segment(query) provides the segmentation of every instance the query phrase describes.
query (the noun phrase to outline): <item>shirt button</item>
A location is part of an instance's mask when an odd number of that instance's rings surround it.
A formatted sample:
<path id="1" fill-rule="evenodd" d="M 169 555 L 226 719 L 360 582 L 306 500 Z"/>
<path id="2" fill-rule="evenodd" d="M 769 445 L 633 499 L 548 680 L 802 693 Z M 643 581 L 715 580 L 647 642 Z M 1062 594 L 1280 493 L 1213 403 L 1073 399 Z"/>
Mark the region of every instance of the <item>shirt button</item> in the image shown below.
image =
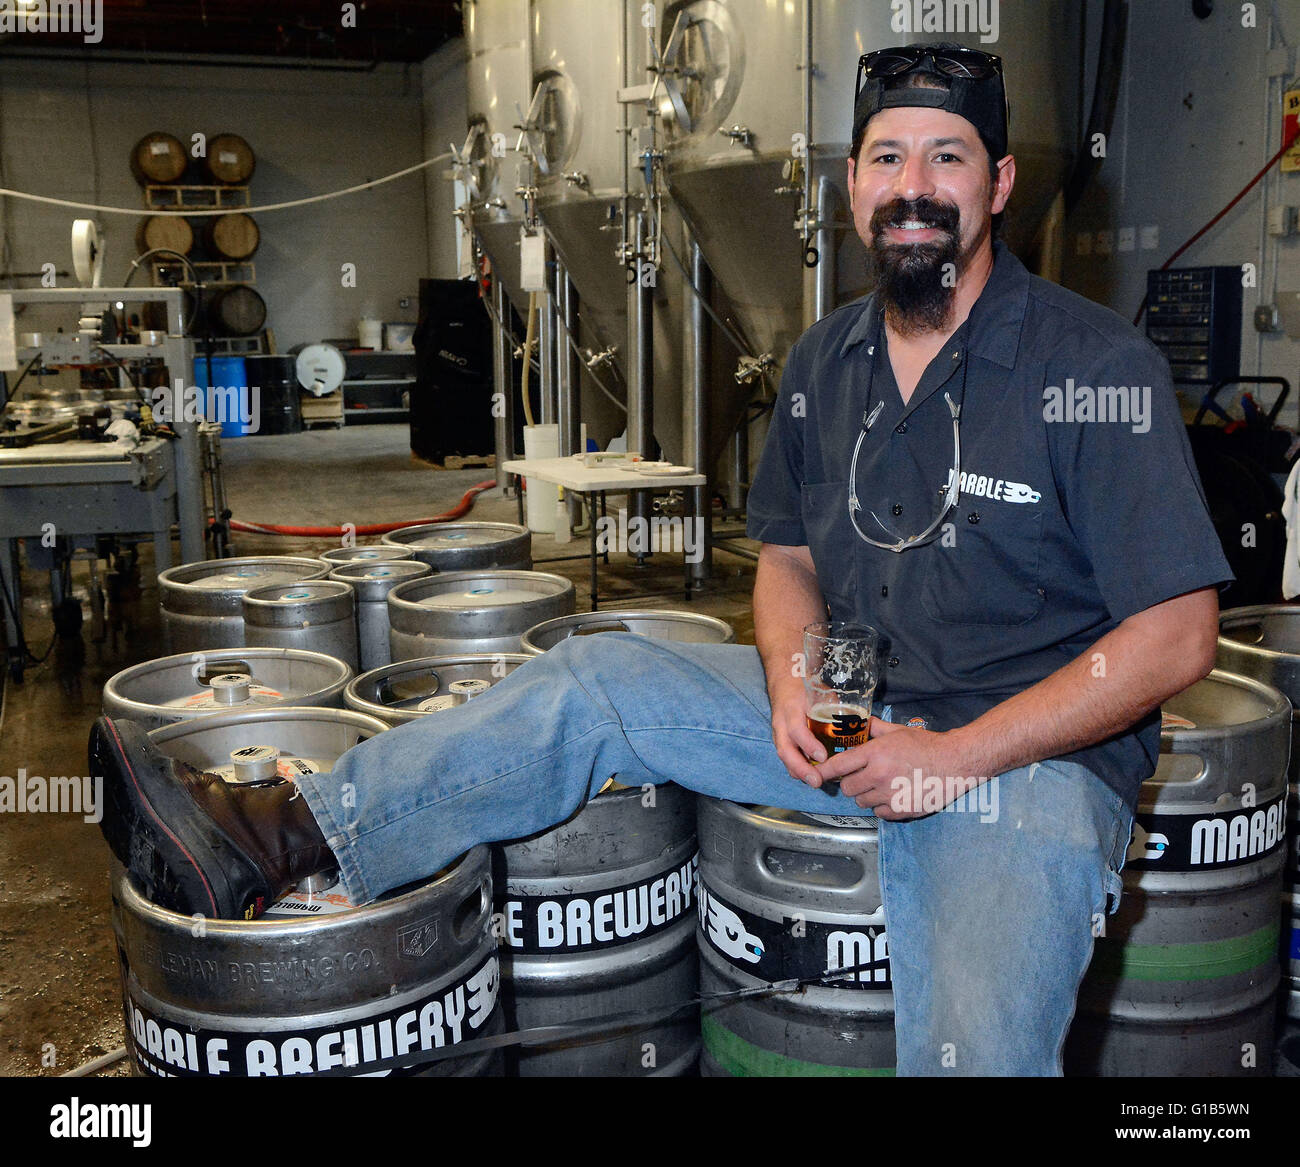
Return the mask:
<path id="1" fill-rule="evenodd" d="M 882 585 L 881 592 L 882 597 L 887 597 L 889 589 L 887 585 Z"/>
<path id="2" fill-rule="evenodd" d="M 900 661 L 898 657 L 893 656 L 888 659 L 888 666 L 892 668 L 898 667 Z"/>
<path id="3" fill-rule="evenodd" d="M 980 523 L 980 516 L 978 512 L 973 511 L 968 514 L 968 522 L 973 525 Z"/>
<path id="4" fill-rule="evenodd" d="M 903 509 L 902 505 L 897 503 L 892 506 L 892 511 L 893 515 L 898 516 L 903 513 Z"/>
<path id="5" fill-rule="evenodd" d="M 908 425 L 907 421 L 902 421 L 896 428 L 895 432 L 899 434 L 905 434 L 908 430 Z"/>

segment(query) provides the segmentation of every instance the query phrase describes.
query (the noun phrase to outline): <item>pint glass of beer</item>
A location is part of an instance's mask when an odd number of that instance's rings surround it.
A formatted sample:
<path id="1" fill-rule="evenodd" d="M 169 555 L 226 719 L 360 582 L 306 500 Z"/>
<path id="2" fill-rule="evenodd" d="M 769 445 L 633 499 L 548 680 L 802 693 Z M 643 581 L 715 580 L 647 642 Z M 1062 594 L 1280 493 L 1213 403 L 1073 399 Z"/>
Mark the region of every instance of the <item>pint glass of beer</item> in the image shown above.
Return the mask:
<path id="1" fill-rule="evenodd" d="M 878 632 L 869 626 L 842 622 L 822 622 L 809 625 L 804 629 L 805 690 L 808 728 L 830 757 L 867 741 L 874 693 L 878 678 L 877 654 Z M 836 787 L 839 780 L 827 778 L 823 785 Z"/>

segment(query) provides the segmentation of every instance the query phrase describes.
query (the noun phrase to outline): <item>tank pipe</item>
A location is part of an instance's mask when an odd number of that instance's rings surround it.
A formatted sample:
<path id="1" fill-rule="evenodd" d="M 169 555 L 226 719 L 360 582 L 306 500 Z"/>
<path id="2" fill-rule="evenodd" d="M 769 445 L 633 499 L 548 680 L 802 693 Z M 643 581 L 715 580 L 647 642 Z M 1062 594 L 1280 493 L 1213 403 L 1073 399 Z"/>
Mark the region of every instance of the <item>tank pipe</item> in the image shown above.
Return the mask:
<path id="1" fill-rule="evenodd" d="M 803 57 L 804 87 L 803 100 L 804 144 L 805 150 L 803 184 L 803 240 L 805 255 L 809 246 L 811 233 L 810 217 L 813 213 L 812 194 L 812 173 L 813 151 L 812 123 L 813 31 L 812 0 L 804 0 L 804 40 Z"/>
<path id="2" fill-rule="evenodd" d="M 455 507 L 444 513 L 428 518 L 420 518 L 387 523 L 352 526 L 300 526 L 250 523 L 232 519 L 228 525 L 231 530 L 247 533 L 283 536 L 312 537 L 342 537 L 347 534 L 366 536 L 381 535 L 408 527 L 453 521 L 467 514 L 472 508 L 477 495 L 496 486 L 494 478 L 479 483 L 469 489 Z"/>

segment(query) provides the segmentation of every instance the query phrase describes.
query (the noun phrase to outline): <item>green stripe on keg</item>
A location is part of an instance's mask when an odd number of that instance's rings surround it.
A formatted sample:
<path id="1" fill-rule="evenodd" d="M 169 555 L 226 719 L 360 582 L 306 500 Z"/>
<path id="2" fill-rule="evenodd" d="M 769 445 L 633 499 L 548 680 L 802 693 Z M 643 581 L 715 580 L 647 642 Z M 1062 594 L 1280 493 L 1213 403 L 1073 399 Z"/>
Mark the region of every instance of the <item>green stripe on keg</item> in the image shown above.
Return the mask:
<path id="1" fill-rule="evenodd" d="M 1153 945 L 1124 944 L 1120 946 L 1098 945 L 1091 968 L 1095 973 L 1108 978 L 1150 981 L 1172 981 L 1212 979 L 1249 971 L 1275 960 L 1279 925 L 1275 922 L 1241 937 L 1196 943 Z"/>
<path id="2" fill-rule="evenodd" d="M 723 1070 L 733 1077 L 861 1077 L 895 1076 L 895 1068 L 859 1068 L 828 1065 L 792 1058 L 752 1044 L 726 1028 L 706 1014 L 702 1019 L 702 1036 L 704 1047 Z"/>

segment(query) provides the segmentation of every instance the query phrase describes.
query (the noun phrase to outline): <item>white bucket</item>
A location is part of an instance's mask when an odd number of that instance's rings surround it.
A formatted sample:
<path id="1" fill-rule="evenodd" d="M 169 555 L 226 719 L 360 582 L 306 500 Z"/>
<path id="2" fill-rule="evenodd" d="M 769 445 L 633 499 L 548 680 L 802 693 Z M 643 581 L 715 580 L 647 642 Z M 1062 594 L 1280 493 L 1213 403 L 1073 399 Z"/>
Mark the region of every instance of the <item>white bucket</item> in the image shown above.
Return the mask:
<path id="1" fill-rule="evenodd" d="M 367 348 L 380 352 L 383 348 L 383 321 L 368 318 L 364 318 L 358 321 L 358 343 L 360 348 Z"/>
<path id="2" fill-rule="evenodd" d="M 526 496 L 526 524 L 533 532 L 553 534 L 556 528 L 556 513 L 560 487 L 528 476 Z M 559 457 L 557 424 L 525 426 L 523 430 L 525 460 L 554 458 Z"/>

